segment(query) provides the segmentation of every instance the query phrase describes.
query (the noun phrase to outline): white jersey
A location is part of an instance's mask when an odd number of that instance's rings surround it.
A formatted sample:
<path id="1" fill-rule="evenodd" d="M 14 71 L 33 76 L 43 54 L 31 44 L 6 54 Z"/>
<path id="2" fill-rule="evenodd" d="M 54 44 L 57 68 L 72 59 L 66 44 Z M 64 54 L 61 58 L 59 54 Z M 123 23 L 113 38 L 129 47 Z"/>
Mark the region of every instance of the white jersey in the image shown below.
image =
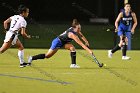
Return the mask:
<path id="1" fill-rule="evenodd" d="M 10 17 L 11 21 L 9 31 L 7 31 L 4 42 L 9 42 L 12 38 L 12 43 L 11 44 L 13 45 L 17 43 L 18 37 L 18 32 L 22 27 L 26 28 L 27 23 L 25 19 L 23 19 L 25 18 L 19 15 L 15 15 Z"/>
<path id="2" fill-rule="evenodd" d="M 9 30 L 12 31 L 16 31 L 21 30 L 19 29 L 23 27 L 26 28 L 27 23 L 25 19 L 23 19 L 25 18 L 19 15 L 13 15 L 15 16 L 11 16 L 10 19 L 11 19 L 10 28 Z"/>

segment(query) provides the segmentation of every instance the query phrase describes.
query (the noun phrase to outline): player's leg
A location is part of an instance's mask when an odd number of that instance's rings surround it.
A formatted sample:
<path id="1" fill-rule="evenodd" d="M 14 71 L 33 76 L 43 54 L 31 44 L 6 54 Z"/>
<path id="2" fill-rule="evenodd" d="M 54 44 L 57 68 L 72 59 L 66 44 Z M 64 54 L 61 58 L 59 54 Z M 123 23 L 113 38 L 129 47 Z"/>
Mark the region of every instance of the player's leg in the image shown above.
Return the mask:
<path id="1" fill-rule="evenodd" d="M 50 58 L 51 57 L 57 52 L 59 48 L 63 46 L 59 39 L 57 38 L 53 40 L 52 43 L 52 44 L 49 50 L 45 55 L 45 53 L 43 54 L 39 54 L 34 56 L 30 56 L 28 59 L 28 63 L 30 63 L 34 60 L 42 59 L 46 58 Z"/>
<path id="2" fill-rule="evenodd" d="M 113 53 L 114 53 L 119 50 L 121 49 L 122 45 L 122 39 L 123 35 L 120 36 L 120 40 L 119 44 L 116 45 L 113 49 L 108 51 L 108 57 L 111 58 L 112 58 Z"/>
<path id="3" fill-rule="evenodd" d="M 49 49 L 47 53 L 45 54 L 40 54 L 33 56 L 32 55 L 32 60 L 42 59 L 46 58 L 50 58 L 51 57 L 59 50 L 57 49 L 53 49 L 55 50 Z"/>
<path id="4" fill-rule="evenodd" d="M 127 37 L 123 37 L 122 40 L 122 56 L 126 56 L 126 52 L 127 44 L 126 45 L 127 41 Z"/>
<path id="5" fill-rule="evenodd" d="M 49 58 L 53 56 L 58 50 L 58 48 L 56 49 L 51 50 L 53 49 L 49 49 L 47 53 L 45 54 L 45 58 Z"/>
<path id="6" fill-rule="evenodd" d="M 11 41 L 7 42 L 4 42 L 1 48 L 0 49 L 0 54 L 4 53 L 7 49 L 11 47 Z"/>
<path id="7" fill-rule="evenodd" d="M 131 32 L 127 31 L 129 32 L 126 32 L 126 36 L 128 40 L 127 49 L 127 50 L 131 50 L 131 42 L 132 36 Z"/>
<path id="8" fill-rule="evenodd" d="M 55 50 L 49 49 L 47 53 L 45 54 L 40 54 L 32 56 L 29 57 L 28 60 L 29 65 L 31 65 L 32 61 L 35 60 L 48 58 L 52 57 L 58 50 L 59 49 L 53 49 Z"/>
<path id="9" fill-rule="evenodd" d="M 9 32 L 7 32 L 5 38 L 4 42 L 1 48 L 0 49 L 0 53 L 4 53 L 7 49 L 11 47 L 13 39 L 14 39 L 15 35 Z"/>
<path id="10" fill-rule="evenodd" d="M 119 44 L 116 45 L 112 50 L 108 50 L 108 57 L 111 58 L 112 58 L 113 54 L 114 53 L 119 50 L 120 50 L 122 46 L 122 42 L 123 32 L 122 28 L 119 28 L 118 31 L 118 36 L 120 37 L 120 41 Z"/>
<path id="11" fill-rule="evenodd" d="M 113 48 L 111 52 L 114 53 L 119 50 L 121 49 L 123 42 L 122 38 L 123 40 L 123 34 L 121 37 L 120 35 L 120 40 L 119 44 L 118 44 Z"/>
<path id="12" fill-rule="evenodd" d="M 18 56 L 20 63 L 20 67 L 25 67 L 27 65 L 24 60 L 24 48 L 22 44 L 18 38 L 16 41 L 16 45 L 18 49 Z"/>
<path id="13" fill-rule="evenodd" d="M 70 68 L 78 68 L 81 67 L 76 64 L 76 52 L 75 48 L 72 44 L 68 43 L 64 45 L 65 49 L 66 49 L 70 50 L 71 62 Z"/>
<path id="14" fill-rule="evenodd" d="M 126 37 L 123 38 L 122 49 L 122 59 L 125 60 L 129 60 L 131 58 L 126 56 L 128 41 L 128 38 Z"/>

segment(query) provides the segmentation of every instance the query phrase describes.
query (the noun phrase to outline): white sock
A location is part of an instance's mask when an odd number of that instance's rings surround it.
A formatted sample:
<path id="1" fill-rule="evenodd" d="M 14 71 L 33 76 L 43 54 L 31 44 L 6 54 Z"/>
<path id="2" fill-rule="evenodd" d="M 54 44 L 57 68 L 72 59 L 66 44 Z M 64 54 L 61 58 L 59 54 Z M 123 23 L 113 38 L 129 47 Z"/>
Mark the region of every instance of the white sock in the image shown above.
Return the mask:
<path id="1" fill-rule="evenodd" d="M 23 64 L 24 62 L 24 50 L 20 50 L 18 51 L 18 55 L 20 62 L 20 64 Z"/>

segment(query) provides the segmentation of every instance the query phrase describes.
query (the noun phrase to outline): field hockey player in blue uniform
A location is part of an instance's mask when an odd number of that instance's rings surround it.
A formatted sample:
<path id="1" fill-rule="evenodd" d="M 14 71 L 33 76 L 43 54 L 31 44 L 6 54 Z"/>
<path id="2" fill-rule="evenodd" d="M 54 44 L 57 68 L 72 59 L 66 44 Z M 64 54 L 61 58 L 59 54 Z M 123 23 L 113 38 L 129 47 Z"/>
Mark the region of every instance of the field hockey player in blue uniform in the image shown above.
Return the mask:
<path id="1" fill-rule="evenodd" d="M 89 46 L 89 44 L 87 40 L 81 32 L 81 26 L 79 22 L 78 23 L 77 19 L 74 19 L 72 23 L 72 27 L 71 27 L 61 34 L 56 38 L 52 41 L 52 44 L 50 48 L 46 54 L 41 54 L 33 56 L 30 56 L 28 59 L 28 63 L 32 64 L 30 63 L 34 60 L 48 58 L 52 57 L 58 50 L 59 48 L 64 47 L 66 49 L 70 50 L 71 59 L 71 63 L 70 68 L 77 68 L 81 67 L 77 65 L 76 62 L 76 52 L 75 47 L 71 44 L 71 40 L 72 42 L 73 40 L 81 46 L 82 46 L 82 48 L 88 51 L 88 53 L 92 55 L 93 54 L 92 51 L 86 46 Z M 86 43 L 84 45 L 83 43 L 79 38 L 79 37 Z"/>
<path id="2" fill-rule="evenodd" d="M 120 12 L 115 22 L 115 24 L 116 30 L 115 30 L 118 34 L 119 38 L 120 36 L 120 40 L 119 44 L 116 45 L 113 49 L 108 51 L 108 57 L 111 58 L 112 58 L 113 53 L 114 53 L 118 50 L 122 48 L 122 60 L 128 60 L 131 58 L 127 56 L 126 55 L 127 48 L 128 42 L 128 38 L 130 38 L 126 36 L 129 36 L 127 33 L 131 32 L 130 35 L 131 33 L 134 34 L 136 26 L 137 26 L 137 20 L 136 15 L 135 13 L 131 11 L 131 7 L 130 4 L 126 3 L 124 6 L 124 11 Z"/>

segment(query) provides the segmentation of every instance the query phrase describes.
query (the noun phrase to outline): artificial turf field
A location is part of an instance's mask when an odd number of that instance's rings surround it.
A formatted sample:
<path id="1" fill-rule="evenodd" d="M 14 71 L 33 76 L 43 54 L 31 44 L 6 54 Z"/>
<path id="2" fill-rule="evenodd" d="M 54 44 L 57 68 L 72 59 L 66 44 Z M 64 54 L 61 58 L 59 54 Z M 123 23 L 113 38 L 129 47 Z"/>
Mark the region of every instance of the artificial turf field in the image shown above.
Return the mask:
<path id="1" fill-rule="evenodd" d="M 140 56 L 140 51 L 128 51 L 128 56 L 132 56 L 132 59 L 128 61 L 122 61 L 121 58 L 121 51 L 116 52 L 111 60 L 107 56 L 107 50 L 93 50 L 95 54 L 99 61 L 104 63 L 108 65 L 107 66 L 102 68 L 99 68 L 90 58 L 87 52 L 83 50 L 77 50 L 77 63 L 82 67 L 78 69 L 71 69 L 69 68 L 70 64 L 70 60 L 69 51 L 63 50 L 59 50 L 53 57 L 49 59 L 41 60 L 34 61 L 32 66 L 31 67 L 19 68 L 19 62 L 17 56 L 17 49 L 9 49 L 9 50 L 4 53 L 5 54 L 0 55 L 0 93 L 139 93 L 140 91 L 140 59 L 139 54 Z M 25 58 L 27 61 L 27 56 L 46 52 L 48 50 L 46 49 L 25 49 Z"/>

